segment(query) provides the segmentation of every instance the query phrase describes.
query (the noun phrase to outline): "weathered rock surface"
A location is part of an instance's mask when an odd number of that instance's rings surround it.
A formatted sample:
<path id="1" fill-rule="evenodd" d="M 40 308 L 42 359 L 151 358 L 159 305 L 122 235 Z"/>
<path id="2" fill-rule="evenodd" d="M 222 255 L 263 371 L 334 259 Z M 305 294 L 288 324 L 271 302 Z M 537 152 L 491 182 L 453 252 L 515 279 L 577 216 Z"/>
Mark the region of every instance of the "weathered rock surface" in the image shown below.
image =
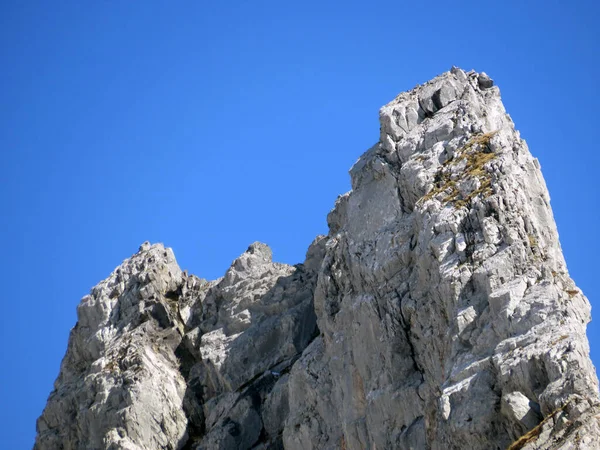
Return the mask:
<path id="1" fill-rule="evenodd" d="M 381 138 L 351 169 L 352 191 L 340 197 L 328 218 L 329 235 L 315 238 L 304 263 L 293 267 L 272 262 L 270 248 L 256 242 L 234 262 L 223 278 L 209 282 L 180 271 L 170 249 L 146 243 L 82 300 L 57 382 L 38 424 L 37 449 L 416 449 L 600 449 L 600 398 L 584 329 L 590 320 L 590 304 L 568 275 L 540 168 L 503 108 L 498 89 L 488 75 L 454 69 L 400 96 L 380 110 Z"/>

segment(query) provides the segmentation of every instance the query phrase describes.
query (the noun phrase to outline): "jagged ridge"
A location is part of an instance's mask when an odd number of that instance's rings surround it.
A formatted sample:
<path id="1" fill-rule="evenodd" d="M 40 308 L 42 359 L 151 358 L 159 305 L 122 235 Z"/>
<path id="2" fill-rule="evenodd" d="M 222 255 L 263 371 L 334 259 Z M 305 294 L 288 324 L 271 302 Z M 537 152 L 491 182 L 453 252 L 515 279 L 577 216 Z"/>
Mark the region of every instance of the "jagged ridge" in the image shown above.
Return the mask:
<path id="1" fill-rule="evenodd" d="M 304 449 L 427 448 L 436 449 L 597 448 L 600 437 L 597 378 L 590 360 L 585 328 L 590 319 L 588 302 L 568 276 L 539 165 L 505 113 L 498 89 L 487 75 L 454 69 L 398 97 L 380 110 L 381 133 L 379 142 L 362 156 L 351 170 L 352 191 L 340 197 L 328 217 L 329 235 L 318 237 L 309 248 L 305 263 L 293 267 L 272 262 L 270 248 L 257 242 L 235 261 L 222 279 L 209 282 L 180 271 L 170 248 L 146 244 L 82 300 L 57 382 L 38 424 L 37 449 Z"/>

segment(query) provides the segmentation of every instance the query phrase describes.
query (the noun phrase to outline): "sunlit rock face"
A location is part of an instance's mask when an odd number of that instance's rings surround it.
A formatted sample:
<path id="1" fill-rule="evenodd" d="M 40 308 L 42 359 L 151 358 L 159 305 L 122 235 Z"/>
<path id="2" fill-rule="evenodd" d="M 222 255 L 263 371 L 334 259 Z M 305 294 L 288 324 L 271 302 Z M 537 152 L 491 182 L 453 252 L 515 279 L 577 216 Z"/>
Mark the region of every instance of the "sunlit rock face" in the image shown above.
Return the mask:
<path id="1" fill-rule="evenodd" d="M 81 301 L 59 376 L 37 425 L 36 449 L 411 449 L 600 449 L 600 411 L 597 381 L 584 329 L 590 320 L 590 304 L 568 275 L 540 168 L 504 110 L 498 89 L 486 74 L 454 69 L 399 96 L 380 110 L 380 139 L 351 168 L 352 191 L 340 197 L 328 217 L 329 235 L 317 237 L 308 250 L 305 262 L 294 267 L 273 262 L 269 247 L 255 242 L 233 263 L 223 278 L 209 282 L 180 270 L 170 249 L 146 243 Z"/>

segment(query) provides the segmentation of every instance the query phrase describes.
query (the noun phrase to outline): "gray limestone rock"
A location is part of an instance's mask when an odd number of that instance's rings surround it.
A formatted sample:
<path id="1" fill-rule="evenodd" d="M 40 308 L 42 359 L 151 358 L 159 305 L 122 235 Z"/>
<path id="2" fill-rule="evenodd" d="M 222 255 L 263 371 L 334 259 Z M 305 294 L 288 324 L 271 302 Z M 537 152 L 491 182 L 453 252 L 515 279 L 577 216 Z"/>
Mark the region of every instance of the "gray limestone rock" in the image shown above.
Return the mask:
<path id="1" fill-rule="evenodd" d="M 308 250 L 305 263 L 294 266 L 274 263 L 268 246 L 256 242 L 233 263 L 223 278 L 208 282 L 180 270 L 170 249 L 146 243 L 82 300 L 57 382 L 37 426 L 36 449 L 433 449 L 600 449 L 600 398 L 584 329 L 590 320 L 590 304 L 568 275 L 540 168 L 504 110 L 498 89 L 486 74 L 454 69 L 401 95 L 380 110 L 380 140 L 351 168 L 352 191 L 339 197 L 328 219 L 329 235 L 317 237 Z"/>

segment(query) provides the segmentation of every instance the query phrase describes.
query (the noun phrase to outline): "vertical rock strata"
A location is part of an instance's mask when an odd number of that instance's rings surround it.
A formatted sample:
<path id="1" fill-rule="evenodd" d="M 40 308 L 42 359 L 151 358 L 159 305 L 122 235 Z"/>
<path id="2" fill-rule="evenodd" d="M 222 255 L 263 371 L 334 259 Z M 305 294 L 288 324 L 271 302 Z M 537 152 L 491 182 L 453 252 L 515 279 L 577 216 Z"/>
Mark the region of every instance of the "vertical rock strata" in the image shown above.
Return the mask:
<path id="1" fill-rule="evenodd" d="M 503 108 L 498 89 L 487 75 L 454 69 L 398 97 L 380 110 L 381 134 L 379 142 L 362 156 L 351 170 L 352 191 L 340 197 L 328 218 L 329 236 L 320 236 L 310 245 L 305 263 L 293 267 L 272 262 L 270 248 L 257 242 L 235 261 L 222 279 L 208 282 L 180 270 L 170 249 L 146 243 L 82 300 L 57 382 L 39 422 L 35 449 L 353 449 L 600 449 L 600 411 L 597 381 L 584 329 L 590 320 L 590 304 L 568 275 L 540 168 Z"/>

